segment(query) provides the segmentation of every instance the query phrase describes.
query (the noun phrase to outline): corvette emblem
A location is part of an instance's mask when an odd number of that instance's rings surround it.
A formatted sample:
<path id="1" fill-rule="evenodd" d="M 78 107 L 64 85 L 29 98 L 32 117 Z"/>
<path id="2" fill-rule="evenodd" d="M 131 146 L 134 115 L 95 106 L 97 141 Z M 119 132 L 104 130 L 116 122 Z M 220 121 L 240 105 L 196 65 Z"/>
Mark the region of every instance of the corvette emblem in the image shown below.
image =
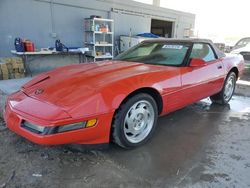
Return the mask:
<path id="1" fill-rule="evenodd" d="M 37 89 L 35 92 L 36 95 L 38 95 L 42 93 L 43 93 L 44 90 L 42 89 Z"/>

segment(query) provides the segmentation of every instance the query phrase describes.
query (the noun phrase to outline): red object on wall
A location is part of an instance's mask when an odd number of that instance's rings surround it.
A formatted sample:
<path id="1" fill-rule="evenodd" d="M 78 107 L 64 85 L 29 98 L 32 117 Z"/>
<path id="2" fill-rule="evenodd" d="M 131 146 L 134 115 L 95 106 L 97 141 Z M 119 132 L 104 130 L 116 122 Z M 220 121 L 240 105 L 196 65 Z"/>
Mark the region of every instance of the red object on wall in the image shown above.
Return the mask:
<path id="1" fill-rule="evenodd" d="M 26 40 L 25 42 L 24 40 L 25 51 L 28 52 L 34 52 L 35 51 L 35 47 L 33 42 L 32 41 Z"/>

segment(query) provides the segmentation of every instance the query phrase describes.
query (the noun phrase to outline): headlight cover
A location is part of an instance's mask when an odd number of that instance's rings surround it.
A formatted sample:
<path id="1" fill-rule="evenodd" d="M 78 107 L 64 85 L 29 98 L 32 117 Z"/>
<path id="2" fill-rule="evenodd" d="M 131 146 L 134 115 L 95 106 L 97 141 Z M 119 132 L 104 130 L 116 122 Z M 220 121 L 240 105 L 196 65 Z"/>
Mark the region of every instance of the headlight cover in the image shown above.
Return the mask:
<path id="1" fill-rule="evenodd" d="M 27 121 L 23 121 L 21 125 L 21 127 L 22 127 L 30 131 L 38 134 L 41 134 L 45 131 L 45 127 L 43 126 L 36 125 L 31 123 Z"/>
<path id="2" fill-rule="evenodd" d="M 67 125 L 58 126 L 57 129 L 57 133 L 65 132 L 79 129 L 85 128 L 86 122 L 77 122 L 79 123 L 65 124 Z"/>
<path id="3" fill-rule="evenodd" d="M 95 126 L 97 122 L 97 119 L 92 119 L 87 121 L 74 123 L 62 125 L 61 126 L 49 127 L 42 126 L 38 125 L 36 125 L 27 121 L 23 121 L 21 124 L 21 127 L 29 131 L 37 134 L 46 135 L 60 133 L 86 128 Z"/>

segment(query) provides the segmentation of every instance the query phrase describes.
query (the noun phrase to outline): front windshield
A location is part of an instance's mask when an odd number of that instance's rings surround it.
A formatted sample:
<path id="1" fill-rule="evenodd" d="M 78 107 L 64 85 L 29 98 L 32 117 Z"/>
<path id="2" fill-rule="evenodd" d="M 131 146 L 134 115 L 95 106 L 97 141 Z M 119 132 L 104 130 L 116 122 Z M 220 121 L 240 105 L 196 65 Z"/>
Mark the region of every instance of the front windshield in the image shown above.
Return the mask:
<path id="1" fill-rule="evenodd" d="M 148 64 L 155 64 L 162 65 L 177 66 L 182 64 L 187 53 L 191 46 L 192 45 L 187 43 L 167 42 L 143 42 L 145 43 L 140 43 L 140 44 L 119 55 L 114 60 L 127 61 L 140 62 Z"/>

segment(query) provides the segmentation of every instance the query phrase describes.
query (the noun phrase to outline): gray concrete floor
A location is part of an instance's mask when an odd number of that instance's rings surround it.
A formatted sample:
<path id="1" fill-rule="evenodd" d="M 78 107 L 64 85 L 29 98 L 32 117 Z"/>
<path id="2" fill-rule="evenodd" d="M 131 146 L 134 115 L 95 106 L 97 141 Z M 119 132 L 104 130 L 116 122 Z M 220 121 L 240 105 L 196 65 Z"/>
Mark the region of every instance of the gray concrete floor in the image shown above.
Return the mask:
<path id="1" fill-rule="evenodd" d="M 19 90 L 21 87 L 23 85 L 32 79 L 31 77 L 28 77 L 19 79 L 4 80 L 0 80 L 0 90 L 6 94 L 8 95 Z"/>
<path id="2" fill-rule="evenodd" d="M 81 152 L 72 150 L 65 146 L 55 147 L 46 147 L 33 144 L 8 130 L 4 130 L 0 131 L 0 185 L 7 182 L 8 187 L 215 187 L 219 188 L 226 187 L 238 187 L 242 188 L 250 186 L 250 181 L 249 177 L 250 169 L 250 155 L 249 151 L 250 145 L 250 98 L 238 96 L 235 96 L 228 106 L 212 105 L 209 100 L 204 100 L 177 111 L 159 119 L 157 129 L 153 137 L 150 142 L 143 146 L 133 150 L 123 150 L 115 145 L 111 144 L 109 149 L 101 151 L 96 150 L 84 151 Z"/>
<path id="3" fill-rule="evenodd" d="M 75 151 L 66 146 L 46 147 L 33 144 L 4 128 L 2 121 L 0 127 L 0 187 L 6 183 L 8 187 L 130 187 L 193 187 L 197 188 L 210 187 L 220 188 L 229 187 L 237 187 L 241 188 L 250 187 L 250 155 L 249 151 L 250 145 L 250 98 L 243 88 L 238 95 L 235 95 L 229 105 L 223 106 L 213 104 L 207 99 L 201 101 L 163 117 L 159 119 L 157 128 L 153 137 L 148 143 L 141 147 L 131 150 L 124 150 L 112 144 L 105 150 L 89 150 Z M 244 75 L 248 78 L 249 75 Z"/>

